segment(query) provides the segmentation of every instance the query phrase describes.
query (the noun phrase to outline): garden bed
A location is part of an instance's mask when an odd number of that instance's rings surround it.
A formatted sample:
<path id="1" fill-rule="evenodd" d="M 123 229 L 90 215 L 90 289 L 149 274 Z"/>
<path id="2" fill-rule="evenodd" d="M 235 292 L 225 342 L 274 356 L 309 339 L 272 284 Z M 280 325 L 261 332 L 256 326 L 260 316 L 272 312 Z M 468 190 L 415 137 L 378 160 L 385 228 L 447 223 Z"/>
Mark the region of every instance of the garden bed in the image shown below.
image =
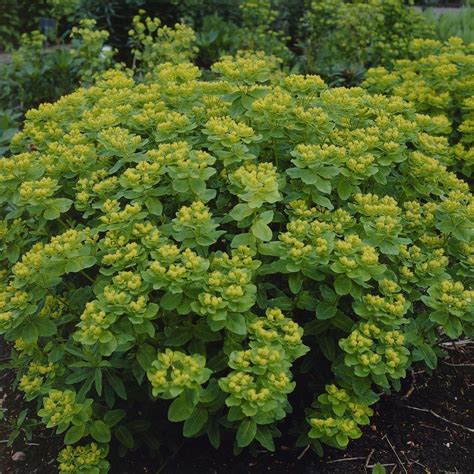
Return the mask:
<path id="1" fill-rule="evenodd" d="M 432 376 L 416 367 L 407 379 L 400 393 L 384 397 L 375 408 L 375 414 L 361 439 L 353 442 L 345 452 L 327 448 L 324 458 L 320 459 L 309 450 L 288 448 L 283 441 L 278 442 L 275 454 L 257 450 L 255 457 L 248 452 L 233 459 L 230 445 L 225 445 L 218 451 L 213 450 L 204 438 L 185 441 L 183 445 L 163 463 L 144 450 L 135 451 L 123 459 L 117 457 L 113 443 L 112 473 L 211 473 L 256 472 L 288 473 L 292 472 L 313 473 L 325 473 L 370 472 L 372 465 L 378 462 L 386 465 L 387 472 L 405 473 L 446 472 L 468 473 L 473 471 L 472 461 L 474 454 L 474 417 L 472 411 L 474 404 L 474 365 L 472 359 L 474 348 L 470 344 L 449 349 L 447 358 L 440 363 L 438 368 Z M 3 371 L 1 376 L 0 385 L 3 389 L 0 399 L 6 412 L 3 422 L 0 449 L 0 464 L 3 474 L 49 474 L 55 471 L 55 459 L 62 446 L 62 439 L 51 435 L 51 430 L 37 430 L 29 443 L 20 436 L 10 449 L 4 441 L 10 435 L 4 424 L 15 417 L 26 407 L 20 396 L 11 390 L 12 372 Z M 5 356 L 6 347 L 1 353 Z"/>

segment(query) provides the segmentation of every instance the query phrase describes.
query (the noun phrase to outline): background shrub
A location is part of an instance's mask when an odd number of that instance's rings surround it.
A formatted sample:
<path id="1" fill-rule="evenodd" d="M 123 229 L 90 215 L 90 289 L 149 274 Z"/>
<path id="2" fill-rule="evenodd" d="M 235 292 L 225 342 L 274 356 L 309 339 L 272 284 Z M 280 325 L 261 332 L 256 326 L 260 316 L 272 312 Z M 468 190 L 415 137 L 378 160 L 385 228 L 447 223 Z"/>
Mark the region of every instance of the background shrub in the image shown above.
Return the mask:
<path id="1" fill-rule="evenodd" d="M 356 65 L 364 66 L 387 65 L 397 58 L 406 57 L 411 40 L 415 38 L 431 37 L 433 33 L 427 20 L 417 11 L 409 7 L 413 4 L 402 0 L 358 0 L 354 1 L 336 0 L 310 1 L 303 20 L 304 34 L 302 42 L 307 68 L 327 76 L 342 68 L 346 68 Z"/>
<path id="2" fill-rule="evenodd" d="M 228 435 L 235 439 L 235 453 L 255 442 L 271 450 L 282 419 L 290 420 L 300 444 L 310 444 L 320 453 L 323 443 L 342 448 L 361 435 L 360 426 L 368 423 L 377 394 L 397 388 L 414 360 L 434 368 L 440 353 L 436 341 L 472 333 L 473 314 L 474 202 L 467 184 L 450 171 L 454 152 L 437 134 L 445 132 L 448 123 L 417 112 L 399 97 L 372 95 L 362 89 L 328 88 L 318 76 L 282 75 L 276 59 L 259 54 L 225 58 L 211 67 L 216 79 L 203 82 L 198 68 L 187 63 L 159 65 L 139 85 L 126 73 L 108 71 L 98 83 L 28 112 L 24 130 L 14 137 L 11 147 L 14 156 L 0 160 L 2 261 L 0 333 L 14 344 L 11 366 L 16 369 L 18 386 L 28 400 L 36 400 L 40 419 L 73 446 L 60 453 L 60 470 L 68 473 L 87 454 L 86 468 L 105 473 L 107 446 L 113 436 L 128 449 L 143 441 L 155 447 L 171 438 L 170 423 L 181 423 L 184 437 L 206 435 L 215 447 Z M 433 147 L 444 147 L 434 156 Z"/>

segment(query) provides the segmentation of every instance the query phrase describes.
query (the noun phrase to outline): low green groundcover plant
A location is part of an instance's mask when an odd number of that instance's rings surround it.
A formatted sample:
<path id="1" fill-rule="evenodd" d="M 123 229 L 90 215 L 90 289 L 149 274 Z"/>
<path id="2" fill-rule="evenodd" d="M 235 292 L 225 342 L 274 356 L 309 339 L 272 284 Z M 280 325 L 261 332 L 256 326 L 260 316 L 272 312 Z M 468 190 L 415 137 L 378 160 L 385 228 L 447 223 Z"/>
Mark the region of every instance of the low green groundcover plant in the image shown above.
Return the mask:
<path id="1" fill-rule="evenodd" d="M 1 260 L 0 332 L 14 345 L 11 367 L 16 367 L 18 387 L 28 401 L 37 400 L 37 413 L 45 426 L 64 436 L 65 449 L 58 455 L 60 472 L 106 473 L 108 444 L 113 436 L 128 449 L 140 442 L 164 444 L 178 423 L 185 437 L 205 436 L 217 448 L 223 436 L 235 439 L 235 453 L 254 443 L 272 451 L 281 428 L 321 454 L 322 443 L 344 449 L 350 440 L 360 437 L 380 393 L 398 389 L 412 362 L 422 361 L 433 370 L 441 353 L 436 341 L 473 333 L 474 200 L 466 183 L 450 170 L 453 158 L 449 147 L 443 155 L 432 152 L 447 124 L 415 111 L 401 98 L 370 94 L 362 89 L 328 88 L 318 76 L 282 75 L 274 58 L 248 55 L 224 58 L 213 66 L 214 80 L 202 81 L 199 69 L 190 64 L 161 64 L 148 75 L 147 82 L 138 84 L 126 73 L 110 71 L 95 85 L 28 112 L 24 129 L 12 139 L 12 156 L 0 160 Z"/>

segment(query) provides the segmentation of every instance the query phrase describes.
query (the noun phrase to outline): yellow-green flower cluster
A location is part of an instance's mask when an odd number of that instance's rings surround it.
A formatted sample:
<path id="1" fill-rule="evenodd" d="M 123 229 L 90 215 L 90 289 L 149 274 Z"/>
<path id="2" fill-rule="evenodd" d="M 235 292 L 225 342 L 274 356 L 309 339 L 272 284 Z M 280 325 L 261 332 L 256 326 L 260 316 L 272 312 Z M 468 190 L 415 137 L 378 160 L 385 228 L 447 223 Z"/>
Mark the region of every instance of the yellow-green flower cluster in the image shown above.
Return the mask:
<path id="1" fill-rule="evenodd" d="M 43 364 L 39 362 L 32 361 L 28 366 L 27 371 L 20 379 L 18 386 L 20 390 L 24 392 L 27 400 L 30 400 L 34 398 L 39 394 L 45 391 L 43 389 L 45 381 L 50 382 L 54 380 L 58 366 L 51 362 Z M 50 386 L 50 383 L 46 384 Z"/>
<path id="2" fill-rule="evenodd" d="M 68 268 L 68 262 L 80 255 L 86 256 L 91 246 L 94 242 L 95 238 L 90 236 L 90 229 L 86 229 L 82 230 L 77 230 L 71 229 L 61 234 L 52 237 L 47 244 L 37 243 L 26 253 L 22 257 L 12 268 L 12 272 L 15 277 L 16 286 L 20 287 L 30 283 L 34 283 L 45 276 L 40 273 L 48 272 L 51 267 L 57 267 L 62 261 L 63 267 L 59 274 L 69 271 L 78 271 L 74 268 Z"/>
<path id="3" fill-rule="evenodd" d="M 229 177 L 232 192 L 238 195 L 240 199 L 248 203 L 248 206 L 253 209 L 261 207 L 265 203 L 274 203 L 282 199 L 279 189 L 279 176 L 276 168 L 271 162 L 257 163 L 246 163 L 233 172 Z"/>
<path id="4" fill-rule="evenodd" d="M 303 346 L 302 340 L 303 330 L 295 321 L 285 316 L 279 308 L 268 308 L 265 314 L 266 318 L 259 317 L 249 324 L 249 332 L 255 339 L 269 344 L 278 343 L 284 346 L 286 354 L 297 357 Z"/>
<path id="5" fill-rule="evenodd" d="M 443 275 L 449 263 L 449 258 L 445 255 L 446 251 L 442 248 L 433 249 L 429 248 L 425 250 L 417 245 L 408 246 L 403 244 L 400 248 L 399 271 L 400 277 L 400 281 L 405 287 L 407 283 L 412 284 L 415 282 L 420 286 L 424 287 L 428 286 L 431 281 L 438 276 Z"/>
<path id="6" fill-rule="evenodd" d="M 204 383 L 208 380 L 211 374 L 211 370 L 205 367 L 206 361 L 204 356 L 198 354 L 188 355 L 179 351 L 174 351 L 167 349 L 163 352 L 158 352 L 157 358 L 152 362 L 151 367 L 147 372 L 147 376 L 152 386 L 152 392 L 154 397 L 159 396 L 163 398 L 174 398 L 181 394 L 185 389 L 191 390 L 199 390 Z"/>
<path id="7" fill-rule="evenodd" d="M 357 234 L 351 234 L 342 239 L 336 240 L 334 246 L 334 252 L 335 260 L 331 267 L 334 272 L 347 275 L 350 279 L 366 281 L 383 271 L 379 263 L 379 255 L 375 248 L 369 245 L 365 245 L 361 239 Z"/>
<path id="8" fill-rule="evenodd" d="M 133 28 L 129 31 L 129 35 L 132 46 L 132 51 L 134 55 L 134 62 L 140 63 L 140 69 L 144 72 L 152 72 L 155 67 L 164 62 L 170 62 L 177 64 L 189 61 L 194 57 L 198 50 L 195 46 L 196 40 L 195 32 L 189 26 L 179 23 L 175 24 L 173 28 L 164 25 L 162 26 L 159 18 L 144 17 L 145 12 L 141 9 L 138 14 L 133 19 Z"/>
<path id="9" fill-rule="evenodd" d="M 99 343 L 99 342 L 104 344 L 110 342 L 113 338 L 112 333 L 108 330 L 112 324 L 116 321 L 117 317 L 114 313 L 107 314 L 101 307 L 100 303 L 97 301 L 91 301 L 86 304 L 85 308 L 80 317 L 80 321 L 77 325 L 78 329 L 73 337 L 82 344 L 89 345 L 93 345 Z"/>
<path id="10" fill-rule="evenodd" d="M 244 160 L 255 159 L 255 155 L 249 152 L 253 142 L 258 142 L 261 137 L 257 136 L 252 128 L 244 123 L 234 121 L 231 117 L 226 116 L 224 117 L 214 117 L 208 120 L 203 131 L 210 143 L 209 149 L 227 166 L 234 163 L 238 163 Z"/>
<path id="11" fill-rule="evenodd" d="M 211 70 L 219 74 L 224 80 L 232 84 L 247 86 L 268 81 L 278 68 L 281 61 L 276 57 L 262 55 L 262 56 L 240 54 L 235 57 L 229 56 L 222 57 L 219 62 L 213 63 Z"/>
<path id="12" fill-rule="evenodd" d="M 97 140 L 100 145 L 99 152 L 105 156 L 129 157 L 135 152 L 142 142 L 141 136 L 130 134 L 128 130 L 120 127 L 111 127 L 100 132 L 97 136 Z"/>
<path id="13" fill-rule="evenodd" d="M 249 247 L 241 246 L 233 250 L 231 254 L 219 252 L 211 256 L 209 271 L 204 280 L 203 291 L 198 296 L 198 301 L 191 304 L 192 309 L 198 314 L 206 316 L 210 328 L 214 331 L 227 327 L 230 331 L 240 334 L 245 334 L 246 330 L 245 321 L 242 314 L 249 310 L 255 303 L 257 289 L 253 282 L 255 271 L 261 263 L 253 259 L 253 253 Z"/>
<path id="14" fill-rule="evenodd" d="M 239 418 L 251 417 L 257 424 L 265 424 L 284 418 L 287 408 L 287 395 L 293 391 L 295 383 L 291 381 L 292 377 L 290 369 L 293 361 L 305 354 L 308 349 L 301 341 L 303 331 L 298 324 L 285 316 L 279 308 L 268 308 L 265 317 L 254 317 L 249 325 L 249 335 L 250 341 L 248 349 L 231 352 L 229 359 L 229 366 L 234 370 L 227 376 L 219 379 L 219 385 L 223 391 L 229 393 L 226 403 Z"/>
<path id="15" fill-rule="evenodd" d="M 92 443 L 82 446 L 68 446 L 59 452 L 58 459 L 57 457 L 59 471 L 61 474 L 74 473 L 72 474 L 79 473 L 90 474 L 94 473 L 101 474 L 106 474 L 109 470 L 109 462 L 105 459 L 107 454 L 107 450 L 98 446 L 96 443 Z"/>
<path id="16" fill-rule="evenodd" d="M 192 248 L 198 246 L 207 247 L 213 244 L 223 232 L 216 230 L 219 226 L 217 222 L 213 219 L 209 209 L 202 201 L 195 201 L 189 206 L 182 206 L 177 213 L 172 225 L 174 238 L 187 247 Z"/>
<path id="17" fill-rule="evenodd" d="M 181 293 L 183 288 L 193 282 L 202 280 L 209 267 L 209 261 L 196 253 L 189 248 L 182 250 L 173 244 L 164 244 L 151 254 L 153 258 L 149 263 L 148 269 L 142 273 L 144 280 L 152 284 L 154 289 L 167 289 L 172 292 L 177 293 Z"/>
<path id="18" fill-rule="evenodd" d="M 421 297 L 423 301 L 432 311 L 428 310 L 430 320 L 440 325 L 448 336 L 452 338 L 456 338 L 460 336 L 463 330 L 463 325 L 471 325 L 474 321 L 474 290 L 470 289 L 466 289 L 462 282 L 445 279 L 427 289 L 429 295 Z"/>
<path id="19" fill-rule="evenodd" d="M 409 364 L 409 351 L 405 346 L 405 338 L 403 334 L 397 330 L 389 331 L 382 330 L 378 324 L 369 322 L 370 323 L 361 323 L 352 331 L 348 337 L 339 340 L 339 345 L 345 353 L 344 361 L 347 366 L 352 368 L 355 376 L 365 378 L 370 375 L 375 383 L 385 388 L 389 388 L 387 377 L 394 379 L 398 379 L 405 376 L 405 371 Z"/>
<path id="20" fill-rule="evenodd" d="M 67 390 L 63 391 L 53 389 L 49 391 L 47 396 L 43 398 L 43 407 L 38 411 L 38 415 L 42 418 L 43 423 L 49 428 L 57 426 L 69 426 L 75 416 L 80 414 L 83 411 L 90 413 L 90 407 L 92 400 L 88 399 L 82 403 L 77 403 L 75 391 Z"/>
<path id="21" fill-rule="evenodd" d="M 370 320 L 377 324 L 381 323 L 391 326 L 398 326 L 406 321 L 403 317 L 408 311 L 410 304 L 400 291 L 400 287 L 392 280 L 384 279 L 379 284 L 383 296 L 379 295 L 369 294 L 365 295 L 361 301 L 353 302 L 353 308 L 356 313 L 363 318 Z"/>
<path id="22" fill-rule="evenodd" d="M 358 402 L 356 397 L 345 389 L 339 388 L 336 385 L 332 384 L 325 387 L 326 393 L 321 394 L 314 403 L 308 421 L 311 427 L 308 436 L 339 448 L 345 448 L 350 440 L 359 438 L 362 434 L 359 425 L 367 425 L 369 422 L 369 417 L 373 415 L 373 410 L 366 405 Z"/>

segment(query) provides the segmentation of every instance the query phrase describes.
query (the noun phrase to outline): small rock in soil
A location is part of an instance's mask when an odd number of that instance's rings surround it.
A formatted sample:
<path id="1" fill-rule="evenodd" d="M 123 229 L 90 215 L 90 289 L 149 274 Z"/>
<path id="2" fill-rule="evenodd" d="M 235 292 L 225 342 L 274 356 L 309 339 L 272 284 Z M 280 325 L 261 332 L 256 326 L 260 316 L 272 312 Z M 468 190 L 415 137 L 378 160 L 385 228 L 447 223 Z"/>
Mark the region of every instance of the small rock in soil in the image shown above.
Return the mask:
<path id="1" fill-rule="evenodd" d="M 26 458 L 26 454 L 23 452 L 21 451 L 17 451 L 19 452 L 15 452 L 12 456 L 12 460 L 15 461 L 24 461 Z"/>

